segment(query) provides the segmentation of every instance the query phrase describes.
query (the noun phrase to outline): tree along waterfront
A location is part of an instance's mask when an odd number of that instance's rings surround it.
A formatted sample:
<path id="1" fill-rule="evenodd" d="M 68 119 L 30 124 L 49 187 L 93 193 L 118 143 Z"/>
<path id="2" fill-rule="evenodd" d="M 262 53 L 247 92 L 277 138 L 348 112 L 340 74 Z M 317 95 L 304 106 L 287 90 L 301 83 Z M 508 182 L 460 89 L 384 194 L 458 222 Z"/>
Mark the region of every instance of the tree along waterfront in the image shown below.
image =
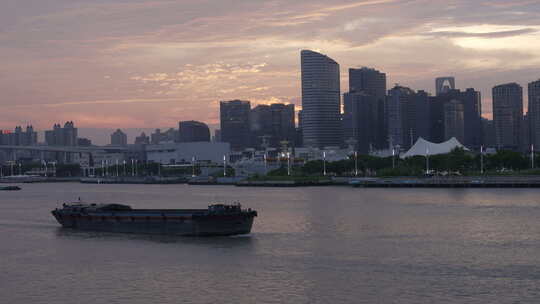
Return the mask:
<path id="1" fill-rule="evenodd" d="M 434 155 L 428 157 L 422 156 L 411 157 L 403 160 L 396 157 L 383 158 L 366 155 L 358 155 L 356 160 L 352 154 L 349 159 L 326 163 L 322 160 L 310 161 L 301 166 L 294 166 L 291 171 L 291 176 L 322 176 L 325 168 L 328 176 L 355 176 L 357 167 L 359 176 L 373 176 L 382 177 L 405 176 L 425 176 L 426 174 L 455 175 L 540 175 L 540 169 L 531 167 L 537 163 L 539 156 L 535 153 L 535 159 L 533 164 L 531 157 L 517 152 L 502 150 L 492 154 L 477 154 L 466 151 L 460 148 L 456 148 L 448 154 Z M 268 173 L 268 177 L 288 176 L 286 165 Z"/>

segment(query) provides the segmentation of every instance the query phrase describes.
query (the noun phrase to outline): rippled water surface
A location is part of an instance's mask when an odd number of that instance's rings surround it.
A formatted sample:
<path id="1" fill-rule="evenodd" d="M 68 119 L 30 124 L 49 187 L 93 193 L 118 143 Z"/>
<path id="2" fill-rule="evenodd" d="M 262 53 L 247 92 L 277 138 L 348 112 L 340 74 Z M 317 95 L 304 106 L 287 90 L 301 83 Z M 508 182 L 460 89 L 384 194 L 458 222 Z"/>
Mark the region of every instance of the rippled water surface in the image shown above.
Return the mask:
<path id="1" fill-rule="evenodd" d="M 223 186 L 151 185 L 87 185 L 73 184 L 25 184 L 20 192 L 0 191 L 0 303 L 540 303 L 540 191 L 523 189 L 357 189 L 345 187 L 303 188 L 244 188 Z M 139 208 L 204 208 L 211 201 L 240 201 L 246 206 L 259 211 L 251 236 L 204 238 L 164 237 L 83 232 L 60 229 L 49 211 L 80 196 L 85 201 L 126 203 Z"/>

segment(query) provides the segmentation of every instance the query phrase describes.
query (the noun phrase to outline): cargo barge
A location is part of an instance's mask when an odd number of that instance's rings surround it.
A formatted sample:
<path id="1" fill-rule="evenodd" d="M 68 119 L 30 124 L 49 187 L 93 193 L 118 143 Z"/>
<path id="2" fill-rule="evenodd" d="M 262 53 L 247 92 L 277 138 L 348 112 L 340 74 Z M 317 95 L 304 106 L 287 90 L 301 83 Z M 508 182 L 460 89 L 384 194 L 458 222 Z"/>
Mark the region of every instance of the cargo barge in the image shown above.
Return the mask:
<path id="1" fill-rule="evenodd" d="M 81 230 L 127 233 L 154 234 L 160 234 L 186 236 L 221 236 L 245 234 L 250 234 L 254 219 L 257 215 L 256 210 L 242 209 L 240 204 L 227 205 L 223 204 L 214 204 L 205 209 L 132 209 L 129 205 L 119 204 L 103 204 L 69 203 L 52 211 L 52 215 L 63 227 Z"/>

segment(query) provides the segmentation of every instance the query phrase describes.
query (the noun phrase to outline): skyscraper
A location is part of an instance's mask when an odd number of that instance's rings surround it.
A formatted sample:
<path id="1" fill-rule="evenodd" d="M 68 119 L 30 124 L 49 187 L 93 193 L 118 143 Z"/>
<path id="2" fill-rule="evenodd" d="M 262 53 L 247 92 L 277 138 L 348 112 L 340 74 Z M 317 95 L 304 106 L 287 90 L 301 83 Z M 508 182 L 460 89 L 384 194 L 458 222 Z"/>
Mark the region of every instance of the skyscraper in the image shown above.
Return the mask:
<path id="1" fill-rule="evenodd" d="M 230 143 L 232 150 L 242 150 L 250 146 L 250 114 L 251 106 L 249 101 L 235 100 L 230 101 L 220 101 L 220 117 L 221 141 Z"/>
<path id="2" fill-rule="evenodd" d="M 373 104 L 368 106 L 371 112 L 364 118 L 369 120 L 366 126 L 370 127 L 365 131 L 371 134 L 366 134 L 370 139 L 372 146 L 379 148 L 386 148 L 387 138 L 385 115 L 386 90 L 387 86 L 386 81 L 386 74 L 371 68 L 364 67 L 359 69 L 349 69 L 349 93 L 358 93 L 362 91 L 363 95 L 373 96 L 373 99 L 369 99 Z M 365 102 L 367 99 L 363 98 Z"/>
<path id="3" fill-rule="evenodd" d="M 118 129 L 113 133 L 111 135 L 111 145 L 116 146 L 127 146 L 127 135 L 119 129 Z"/>
<path id="4" fill-rule="evenodd" d="M 532 82 L 528 84 L 528 111 L 529 131 L 531 144 L 534 144 L 537 148 L 535 149 L 540 149 L 540 78 L 539 80 Z"/>
<path id="5" fill-rule="evenodd" d="M 344 94 L 344 114 L 343 119 L 344 135 L 345 143 L 352 139 L 356 146 L 356 150 L 361 153 L 367 153 L 375 146 L 377 138 L 376 126 L 376 121 L 373 117 L 374 110 L 373 108 L 377 106 L 377 97 L 361 92 L 348 92 Z"/>
<path id="6" fill-rule="evenodd" d="M 340 90 L 340 81 L 339 64 L 335 61 L 325 55 L 309 50 L 303 50 L 301 53 L 301 70 L 302 100 L 302 121 L 303 143 L 306 146 L 320 147 L 331 146 L 338 146 L 342 144 L 341 127 Z"/>
<path id="7" fill-rule="evenodd" d="M 459 141 L 467 147 L 473 149 L 478 149 L 482 142 L 482 130 L 481 115 L 482 111 L 481 106 L 481 93 L 472 88 L 468 88 L 467 90 L 463 91 L 455 89 L 451 89 L 441 93 L 437 96 L 432 98 L 431 107 L 431 125 L 431 140 L 435 142 L 441 142 L 446 140 L 445 121 L 444 117 L 445 105 L 453 100 L 457 100 L 462 103 L 464 114 L 464 126 L 465 132 L 464 137 Z"/>
<path id="8" fill-rule="evenodd" d="M 455 90 L 455 78 L 453 77 L 438 77 L 440 78 L 436 78 L 435 83 L 436 81 L 436 94 L 437 96 L 441 94 L 446 93 L 451 90 Z"/>
<path id="9" fill-rule="evenodd" d="M 273 134 L 277 144 L 280 144 L 281 141 L 287 141 L 291 143 L 289 144 L 294 144 L 295 134 L 295 104 L 288 104 L 276 103 L 270 105 L 272 116 L 272 126 Z"/>
<path id="10" fill-rule="evenodd" d="M 430 96 L 426 91 L 420 90 L 413 96 L 410 109 L 408 113 L 409 126 L 412 131 L 412 138 L 409 138 L 410 142 L 415 143 L 420 137 L 427 140 L 430 140 L 430 104 Z"/>
<path id="11" fill-rule="evenodd" d="M 45 140 L 47 145 L 54 146 L 76 146 L 78 143 L 77 139 L 78 135 L 78 129 L 74 127 L 73 121 L 67 121 L 63 127 L 59 124 L 54 124 L 53 129 L 51 130 L 45 131 Z"/>
<path id="12" fill-rule="evenodd" d="M 250 123 L 250 127 L 253 138 L 253 142 L 256 147 L 268 146 L 277 147 L 279 146 L 281 141 L 289 141 L 292 145 L 295 141 L 295 113 L 293 104 L 287 104 L 275 103 L 277 104 L 265 105 L 259 105 L 251 110 Z"/>
<path id="13" fill-rule="evenodd" d="M 495 86 L 492 91 L 493 101 L 493 117 L 494 123 L 496 144 L 498 148 L 506 149 L 519 150 L 520 146 L 521 125 L 523 118 L 523 91 L 521 86 L 516 83 L 511 83 Z"/>
<path id="14" fill-rule="evenodd" d="M 389 147 L 393 148 L 394 147 L 407 148 L 411 146 L 413 133 L 410 118 L 413 117 L 409 113 L 413 101 L 415 97 L 415 92 L 409 88 L 400 86 L 396 86 L 388 91 L 387 104 L 388 134 Z"/>
<path id="15" fill-rule="evenodd" d="M 210 142 L 210 132 L 209 128 L 205 123 L 196 121 L 180 121 L 179 124 L 179 142 Z"/>
<path id="16" fill-rule="evenodd" d="M 452 138 L 456 138 L 460 143 L 464 142 L 465 133 L 464 114 L 464 107 L 461 101 L 457 100 L 452 100 L 444 105 L 444 124 L 445 140 L 448 140 Z"/>

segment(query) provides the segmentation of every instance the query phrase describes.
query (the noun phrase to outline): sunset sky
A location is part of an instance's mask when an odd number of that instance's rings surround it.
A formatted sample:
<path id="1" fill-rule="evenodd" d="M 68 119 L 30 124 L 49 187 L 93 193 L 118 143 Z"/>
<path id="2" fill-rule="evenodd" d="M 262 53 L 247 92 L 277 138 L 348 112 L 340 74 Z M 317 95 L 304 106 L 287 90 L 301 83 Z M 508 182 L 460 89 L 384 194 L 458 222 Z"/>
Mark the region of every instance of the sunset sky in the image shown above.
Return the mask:
<path id="1" fill-rule="evenodd" d="M 434 92 L 434 77 L 452 75 L 456 77 L 458 88 L 473 87 L 482 91 L 484 116 L 491 117 L 491 86 L 516 81 L 526 88 L 527 83 L 540 78 L 540 1 L 536 0 L 366 0 L 362 1 L 328 0 L 263 1 L 259 0 L 91 0 L 0 0 L 0 80 L 1 128 L 10 129 L 19 124 L 33 123 L 38 129 L 50 128 L 53 123 L 72 120 L 81 128 L 135 128 L 174 127 L 179 120 L 197 120 L 218 124 L 219 100 L 246 99 L 255 104 L 277 102 L 300 104 L 300 49 L 312 49 L 326 54 L 341 64 L 342 92 L 347 90 L 347 68 L 369 66 L 387 73 L 389 89 L 394 83 Z"/>

